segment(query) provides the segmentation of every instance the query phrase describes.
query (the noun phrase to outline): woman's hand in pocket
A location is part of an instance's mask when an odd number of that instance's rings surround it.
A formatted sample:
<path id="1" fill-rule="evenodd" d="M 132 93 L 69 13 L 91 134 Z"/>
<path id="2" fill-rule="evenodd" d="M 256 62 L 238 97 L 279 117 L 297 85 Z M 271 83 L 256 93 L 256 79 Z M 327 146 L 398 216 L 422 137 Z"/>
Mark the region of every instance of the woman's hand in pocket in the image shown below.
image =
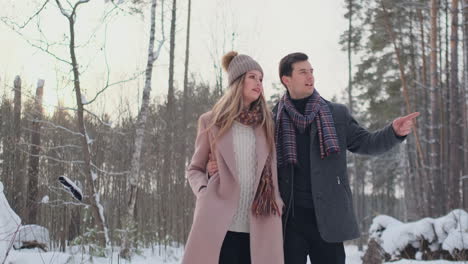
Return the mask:
<path id="1" fill-rule="evenodd" d="M 210 177 L 217 173 L 218 171 L 217 161 L 213 158 L 212 154 L 210 152 L 209 156 L 209 160 L 207 164 L 207 170 L 208 174 Z"/>

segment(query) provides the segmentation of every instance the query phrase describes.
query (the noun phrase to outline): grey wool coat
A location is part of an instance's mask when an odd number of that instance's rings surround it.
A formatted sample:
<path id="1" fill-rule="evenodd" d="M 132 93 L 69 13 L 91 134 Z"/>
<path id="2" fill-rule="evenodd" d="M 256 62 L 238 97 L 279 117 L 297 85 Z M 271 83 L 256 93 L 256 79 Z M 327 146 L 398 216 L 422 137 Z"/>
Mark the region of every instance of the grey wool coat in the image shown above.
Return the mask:
<path id="1" fill-rule="evenodd" d="M 340 242 L 357 238 L 360 234 L 353 208 L 352 197 L 347 171 L 347 150 L 355 153 L 371 155 L 379 154 L 387 151 L 405 139 L 396 135 L 391 124 L 375 132 L 370 132 L 359 125 L 349 112 L 346 106 L 326 101 L 332 114 L 339 142 L 340 153 L 330 155 L 321 160 L 317 128 L 314 121 L 310 130 L 311 142 L 310 148 L 311 190 L 319 233 L 326 242 Z M 279 185 L 281 196 L 286 205 L 290 204 L 293 180 L 293 170 L 289 165 L 278 169 Z M 273 117 L 277 118 L 277 105 L 273 110 Z"/>

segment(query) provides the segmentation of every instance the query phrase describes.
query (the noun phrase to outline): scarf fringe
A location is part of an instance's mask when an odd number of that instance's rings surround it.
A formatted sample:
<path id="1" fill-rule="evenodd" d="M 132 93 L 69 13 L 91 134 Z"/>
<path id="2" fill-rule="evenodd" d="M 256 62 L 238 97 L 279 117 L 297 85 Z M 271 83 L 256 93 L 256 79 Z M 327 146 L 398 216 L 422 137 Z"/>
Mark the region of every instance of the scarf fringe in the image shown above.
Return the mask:
<path id="1" fill-rule="evenodd" d="M 271 166 L 271 155 L 267 159 L 266 165 L 263 170 L 256 194 L 252 206 L 252 211 L 255 216 L 262 216 L 279 215 L 279 209 L 276 203 L 275 198 L 275 192 L 273 183 L 272 179 Z"/>

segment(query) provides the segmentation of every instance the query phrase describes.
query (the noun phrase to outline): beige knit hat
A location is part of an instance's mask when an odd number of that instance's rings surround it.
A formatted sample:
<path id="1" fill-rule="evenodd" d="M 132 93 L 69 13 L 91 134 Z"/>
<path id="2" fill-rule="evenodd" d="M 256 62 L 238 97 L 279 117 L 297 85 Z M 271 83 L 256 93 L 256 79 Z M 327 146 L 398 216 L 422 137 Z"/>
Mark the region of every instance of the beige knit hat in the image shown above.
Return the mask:
<path id="1" fill-rule="evenodd" d="M 239 54 L 234 51 L 230 51 L 224 55 L 222 59 L 222 63 L 223 67 L 228 74 L 228 82 L 230 86 L 234 81 L 247 72 L 252 70 L 256 70 L 260 71 L 263 76 L 263 71 L 260 65 L 253 59 L 249 55 Z"/>

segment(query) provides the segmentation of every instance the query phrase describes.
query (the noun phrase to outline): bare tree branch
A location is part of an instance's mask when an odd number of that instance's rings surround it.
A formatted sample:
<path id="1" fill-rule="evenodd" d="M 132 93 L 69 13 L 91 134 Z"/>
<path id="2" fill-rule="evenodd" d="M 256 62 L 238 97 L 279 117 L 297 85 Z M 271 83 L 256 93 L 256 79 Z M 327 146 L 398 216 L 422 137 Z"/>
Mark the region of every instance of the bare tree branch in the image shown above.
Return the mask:
<path id="1" fill-rule="evenodd" d="M 139 72 L 133 76 L 125 80 L 123 80 L 109 84 L 107 82 L 106 86 L 96 93 L 96 94 L 93 99 L 85 103 L 82 104 L 84 105 L 88 105 L 94 102 L 100 94 L 101 94 L 107 89 L 113 86 L 123 83 L 131 81 L 136 79 L 145 73 L 145 71 L 140 71 L 142 72 Z"/>
<path id="2" fill-rule="evenodd" d="M 49 48 L 52 46 L 47 43 L 45 48 L 41 46 L 34 43 L 26 37 L 23 33 L 18 30 L 13 26 L 10 24 L 15 24 L 7 18 L 3 17 L 0 20 L 8 27 L 14 32 L 18 34 L 20 36 L 30 45 L 50 55 L 56 59 L 57 60 L 65 63 L 71 66 L 71 62 L 70 62 L 65 59 L 60 58 L 60 57 L 49 50 Z M 37 41 L 43 43 L 45 42 L 39 41 Z"/>
<path id="3" fill-rule="evenodd" d="M 24 25 L 20 25 L 14 22 L 12 23 L 20 29 L 24 29 L 30 22 L 31 21 L 41 13 L 46 6 L 50 0 L 45 0 L 45 1 L 38 11 L 32 15 L 32 16 L 28 18 L 29 19 L 22 24 Z"/>
<path id="4" fill-rule="evenodd" d="M 72 18 L 70 16 L 62 6 L 62 5 L 59 0 L 56 0 L 56 2 L 58 6 L 60 11 L 61 11 L 62 15 L 66 17 L 68 19 Z"/>

